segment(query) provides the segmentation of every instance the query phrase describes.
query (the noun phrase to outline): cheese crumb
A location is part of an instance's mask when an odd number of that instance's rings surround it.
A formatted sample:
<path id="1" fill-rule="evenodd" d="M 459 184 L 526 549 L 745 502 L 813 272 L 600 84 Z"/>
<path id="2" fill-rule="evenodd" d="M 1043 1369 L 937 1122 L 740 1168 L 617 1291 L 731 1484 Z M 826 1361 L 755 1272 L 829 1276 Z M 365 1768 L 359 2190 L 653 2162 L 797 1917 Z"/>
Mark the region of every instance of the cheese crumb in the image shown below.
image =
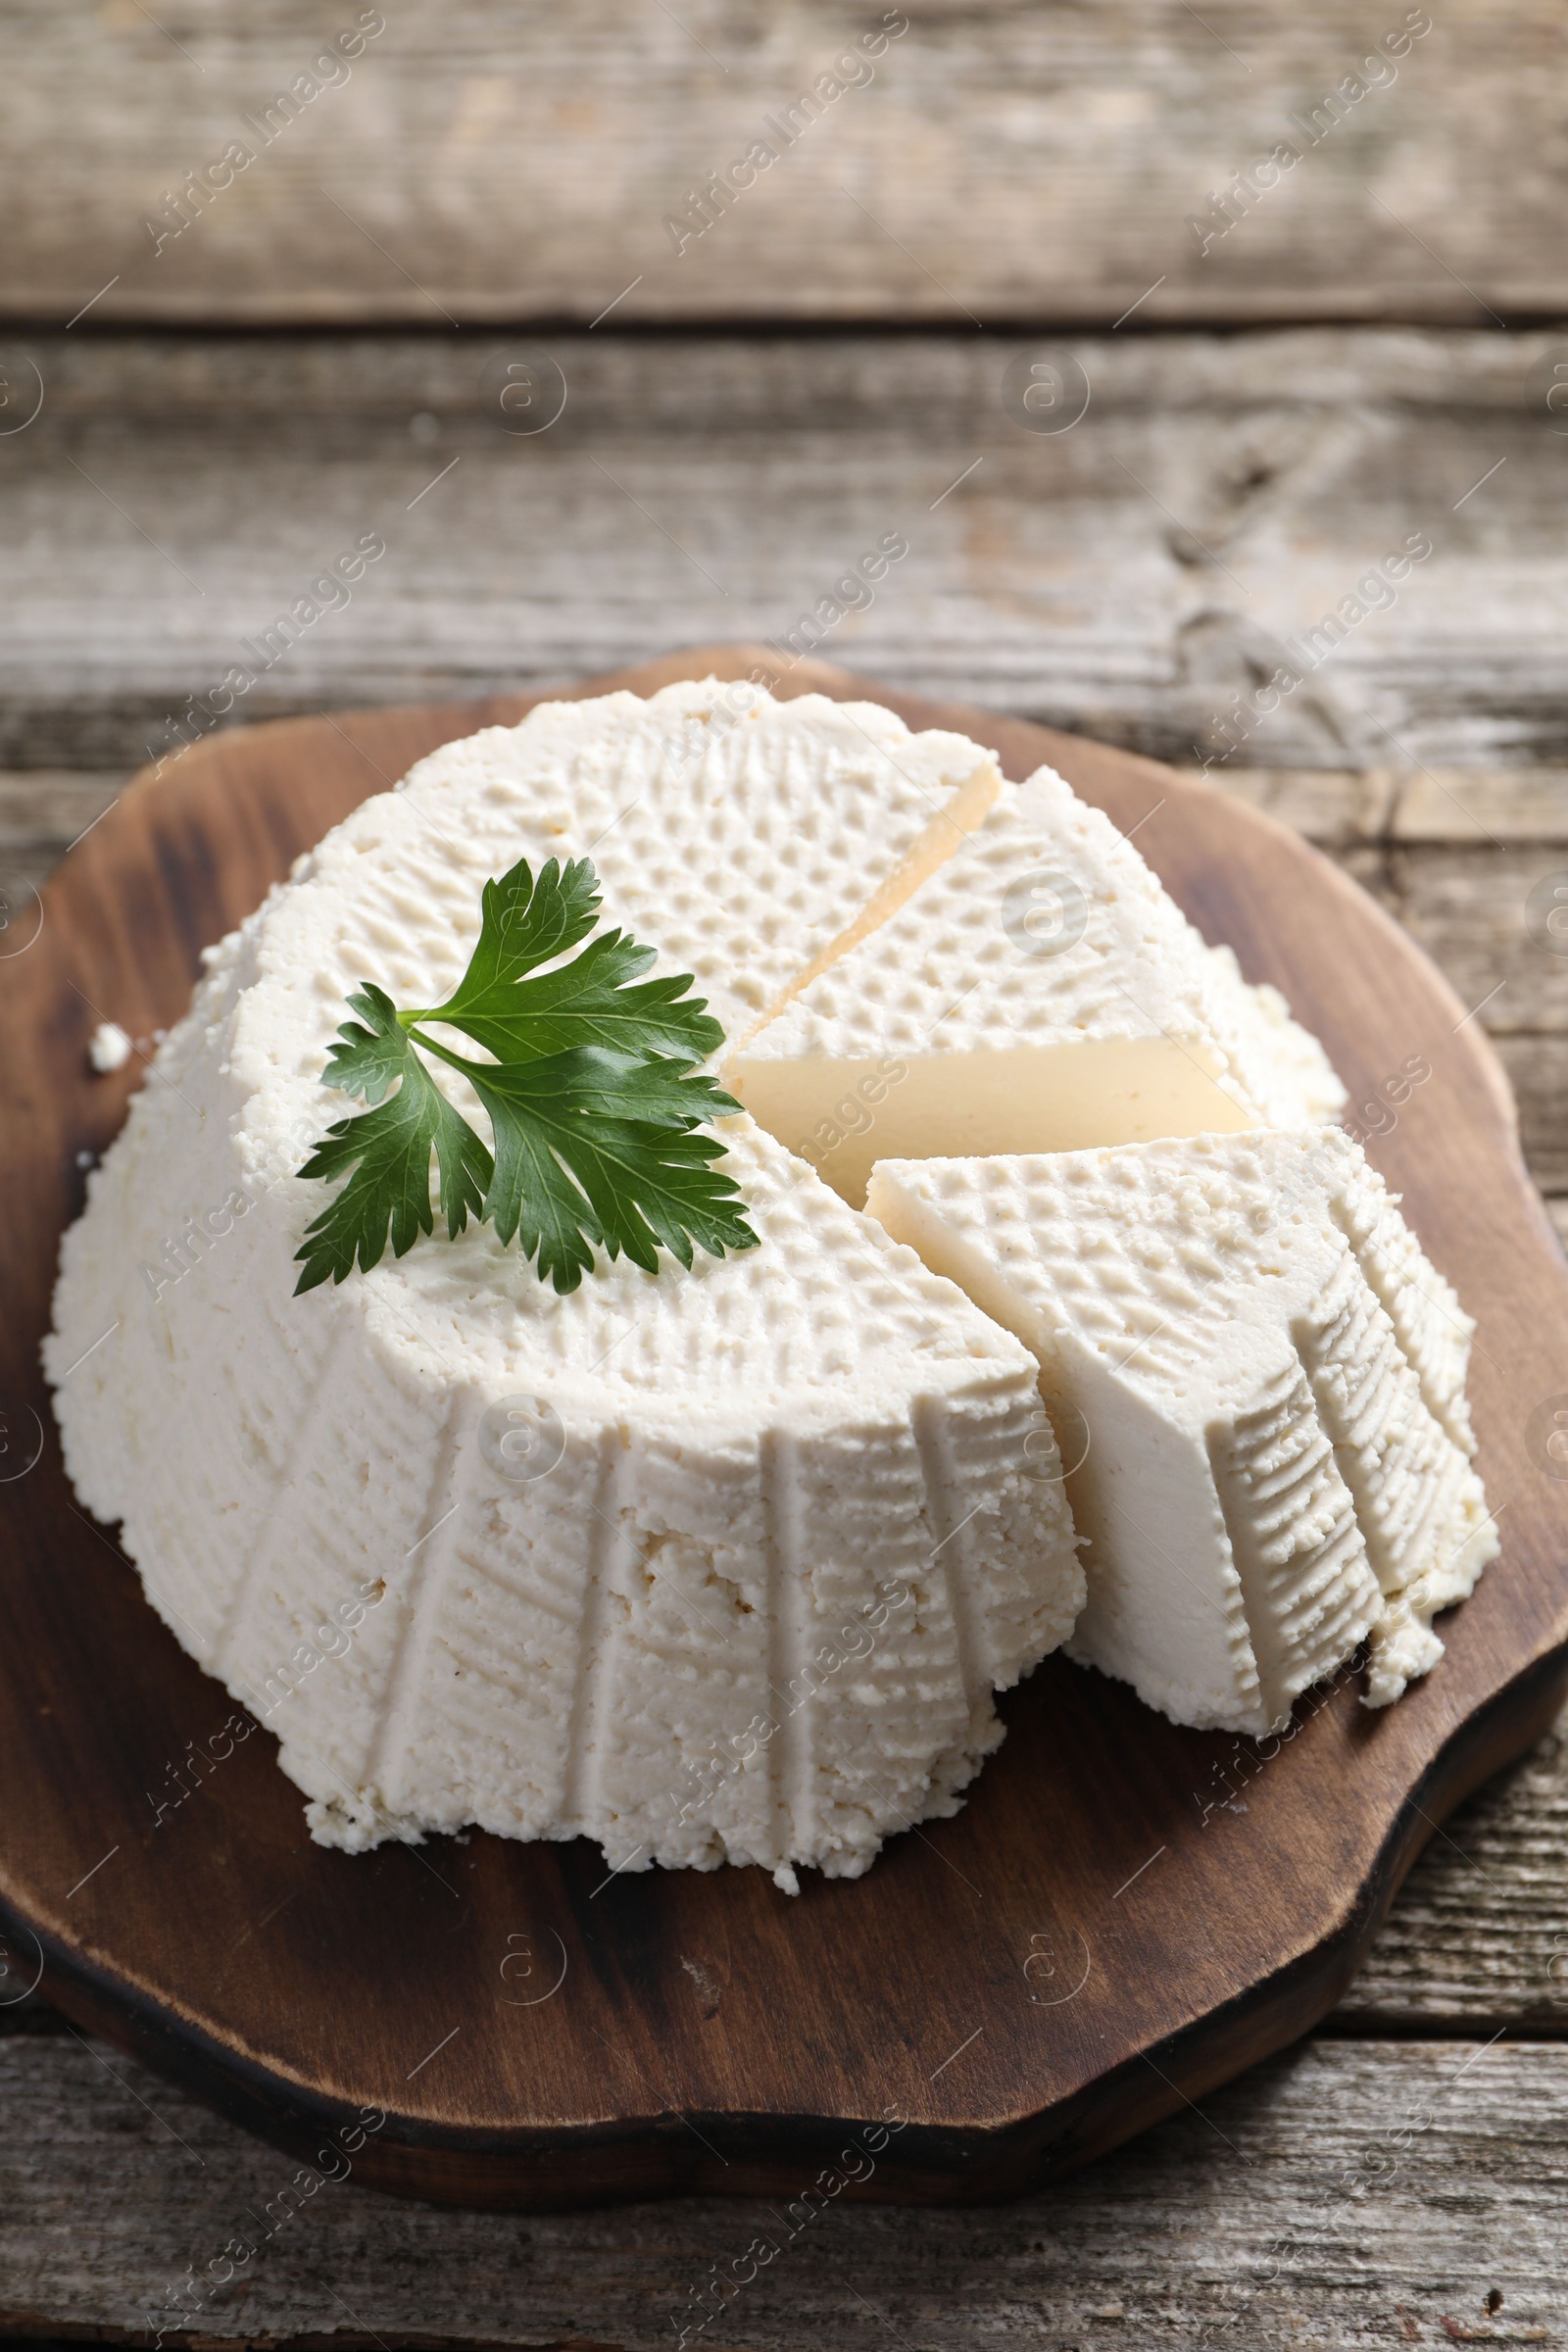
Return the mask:
<path id="1" fill-rule="evenodd" d="M 99 1074 L 113 1073 L 124 1065 L 132 1052 L 131 1040 L 125 1031 L 115 1022 L 102 1022 L 97 1027 L 89 1044 L 88 1056 L 92 1069 Z"/>

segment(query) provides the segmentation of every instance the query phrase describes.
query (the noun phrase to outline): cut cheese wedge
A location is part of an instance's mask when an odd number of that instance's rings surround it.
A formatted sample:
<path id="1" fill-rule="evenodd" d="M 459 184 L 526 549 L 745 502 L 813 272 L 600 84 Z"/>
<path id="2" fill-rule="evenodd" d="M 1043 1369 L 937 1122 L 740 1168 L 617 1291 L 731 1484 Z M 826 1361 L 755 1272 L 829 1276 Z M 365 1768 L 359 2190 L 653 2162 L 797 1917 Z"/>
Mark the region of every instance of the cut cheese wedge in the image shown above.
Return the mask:
<path id="1" fill-rule="evenodd" d="M 976 830 L 888 920 L 837 958 L 725 1061 L 726 1080 L 758 1120 L 858 1206 L 875 1158 L 1055 1152 L 1206 1132 L 1319 1125 L 1338 1111 L 1345 1095 L 1319 1045 L 1292 1021 L 1278 992 L 1248 987 L 1230 951 L 1208 949 L 1133 848 L 1049 769 L 1004 795 Z"/>
<path id="2" fill-rule="evenodd" d="M 722 1129 L 760 1247 L 650 1276 L 621 1258 L 562 1298 L 484 1225 L 297 1298 L 295 1252 L 324 1192 L 294 1175 L 314 1139 L 354 1105 L 320 1082 L 348 991 L 372 978 L 404 1005 L 443 1002 L 473 947 L 483 881 L 523 856 L 594 855 L 608 917 L 647 938 L 739 1022 L 932 854 L 934 814 L 997 789 L 987 758 L 957 737 L 910 737 L 884 712 L 759 704 L 720 726 L 722 688 L 558 706 L 447 750 L 352 814 L 219 950 L 67 1235 L 48 1361 L 70 1472 L 85 1504 L 112 1523 L 171 1630 L 277 1738 L 318 1841 L 353 1848 L 476 1824 L 517 1838 L 597 1838 L 612 1868 L 760 1862 L 791 1887 L 800 1864 L 856 1876 L 890 1831 L 946 1811 L 1003 1733 L 990 1699 L 1069 1633 L 1085 1588 L 1029 1353 L 742 1117 Z"/>
<path id="3" fill-rule="evenodd" d="M 1469 1453 L 1463 1386 L 1471 1327 L 1357 1148 L 1338 1130 L 1202 1137 L 1061 1155 L 880 1162 L 870 1182 L 870 1213 L 1031 1348 L 1062 1449 L 1075 1524 L 1086 1541 L 1090 1596 L 1070 1652 L 1131 1683 L 1147 1701 L 1181 1723 L 1257 1733 L 1279 1726 L 1297 1695 L 1371 1640 L 1368 1702 L 1385 1704 L 1443 1653 L 1430 1619 L 1468 1593 L 1498 1544 Z"/>

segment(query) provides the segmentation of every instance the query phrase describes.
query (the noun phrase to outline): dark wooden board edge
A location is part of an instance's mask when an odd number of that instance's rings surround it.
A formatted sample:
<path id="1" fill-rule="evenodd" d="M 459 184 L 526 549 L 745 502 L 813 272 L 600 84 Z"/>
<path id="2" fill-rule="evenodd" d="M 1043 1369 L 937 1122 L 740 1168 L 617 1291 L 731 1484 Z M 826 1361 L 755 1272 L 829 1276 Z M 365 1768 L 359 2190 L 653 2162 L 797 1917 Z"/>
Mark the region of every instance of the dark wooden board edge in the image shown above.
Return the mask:
<path id="1" fill-rule="evenodd" d="M 1296 2038 L 1332 2008 L 1362 1959 L 1409 1867 L 1446 1813 L 1491 1774 L 1526 1750 L 1550 1721 L 1568 1685 L 1568 1642 L 1545 1649 L 1455 1729 L 1430 1762 L 1348 1900 L 1338 1931 L 1233 2000 L 1053 2108 L 992 2132 L 909 2126 L 862 2194 L 872 2201 L 981 2202 L 1013 2196 L 1106 2150 Z M 681 2193 L 788 2193 L 814 2165 L 829 2164 L 854 2125 L 848 2118 L 691 2114 L 719 2156 L 705 2158 L 674 2109 L 624 2122 L 551 2134 L 448 2131 L 413 2115 L 393 2115 L 357 2157 L 361 2178 L 374 2187 L 450 2204 L 545 2209 Z M 44 1991 L 68 2016 L 180 2082 L 242 2127 L 310 2160 L 323 2133 L 352 2122 L 359 2112 L 248 2064 L 134 1984 L 46 1937 L 13 1907 L 3 1913 L 13 1934 L 38 1941 Z M 1075 782 L 1102 762 L 1123 774 L 1136 765 L 1155 790 L 1204 791 L 1155 763 L 998 715 L 898 695 L 825 664 L 802 663 L 785 675 L 768 648 L 709 648 L 556 691 L 573 699 L 623 686 L 645 694 L 677 677 L 757 673 L 777 692 L 879 700 L 919 725 L 952 725 L 1006 754 L 1011 735 L 1037 764 L 1044 745 Z M 514 723 L 542 695 L 441 708 L 454 735 L 490 723 Z M 395 740 L 400 711 L 343 713 L 356 732 Z M 1508 1132 L 1517 1135 L 1511 1098 L 1496 1059 L 1484 1048 Z M 188 757 L 193 764 L 223 746 L 220 738 Z M 1339 889 L 1355 887 L 1322 860 Z M 146 770 L 130 791 L 156 781 Z"/>
<path id="2" fill-rule="evenodd" d="M 1334 2007 L 1362 1963 L 1407 1873 L 1446 1817 L 1486 1780 L 1523 1755 L 1549 1728 L 1568 1696 L 1568 1643 L 1539 1659 L 1462 1724 L 1417 1785 L 1353 1897 L 1340 1932 L 1195 2025 L 1155 2044 L 1053 2109 L 994 2132 L 906 2127 L 863 2187 L 851 2181 L 842 2193 L 856 2202 L 982 2205 L 1019 2198 L 1105 2153 L 1302 2037 Z M 834 2163 L 849 2136 L 873 2119 L 717 2114 L 696 2109 L 556 2132 L 454 2132 L 394 2112 L 355 2154 L 356 2179 L 377 2191 L 464 2209 L 555 2211 L 684 2195 L 791 2195 Z M 181 2085 L 233 2124 L 307 2163 L 334 2161 L 327 2141 L 360 2126 L 363 2112 L 248 2064 L 143 1991 L 69 1953 L 0 1904 L 0 1924 L 40 1946 L 42 1994 L 76 2024 Z M 689 2125 L 713 2151 L 706 2156 Z"/>

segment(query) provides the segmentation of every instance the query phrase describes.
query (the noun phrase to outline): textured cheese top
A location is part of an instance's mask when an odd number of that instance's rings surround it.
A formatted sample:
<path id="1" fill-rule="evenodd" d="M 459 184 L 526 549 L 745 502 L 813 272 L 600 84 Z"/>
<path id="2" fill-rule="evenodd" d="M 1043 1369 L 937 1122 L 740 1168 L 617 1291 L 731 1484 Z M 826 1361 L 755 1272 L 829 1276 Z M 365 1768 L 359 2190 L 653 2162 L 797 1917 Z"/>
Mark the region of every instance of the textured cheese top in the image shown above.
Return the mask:
<path id="1" fill-rule="evenodd" d="M 1333 1114 L 1345 1097 L 1319 1046 L 1290 1021 L 1275 991 L 1259 1005 L 1242 981 L 1233 956 L 1209 951 L 1133 847 L 1051 770 L 1044 769 L 1000 801 L 969 839 L 897 914 L 810 983 L 745 1049 L 749 1062 L 821 1055 L 848 1061 L 886 1055 L 961 1054 L 1161 1036 L 1199 1049 L 1232 1098 L 1272 1125 L 1313 1124 Z"/>
<path id="2" fill-rule="evenodd" d="M 1462 1388 L 1472 1327 L 1356 1147 L 1337 1130 L 1199 1138 L 1051 1156 L 878 1162 L 870 1184 L 870 1212 L 1023 1338 L 1042 1362 L 1046 1396 L 1083 1427 L 1082 1460 L 1068 1485 L 1080 1531 L 1089 1537 L 1090 1603 L 1073 1645 L 1181 1720 L 1265 1730 L 1299 1690 L 1373 1636 L 1372 1698 L 1386 1701 L 1440 1654 L 1430 1616 L 1467 1592 L 1497 1544 L 1469 1454 Z"/>
<path id="3" fill-rule="evenodd" d="M 236 942 L 238 992 L 220 1048 L 236 1148 L 247 1168 L 301 1150 L 344 1105 L 320 1081 L 348 991 L 371 977 L 401 1005 L 442 1003 L 462 975 L 479 929 L 481 883 L 518 858 L 593 855 L 605 900 L 603 919 L 659 948 L 658 971 L 684 967 L 727 1029 L 775 997 L 827 942 L 851 925 L 964 781 L 991 773 L 988 758 L 959 736 L 914 736 L 879 706 L 839 706 L 816 696 L 778 706 L 755 689 L 743 716 L 721 724 L 718 687 L 672 686 L 647 703 L 631 695 L 541 706 L 517 728 L 485 730 L 420 761 L 399 792 L 369 799 L 304 859 Z M 421 1313 L 421 1348 L 441 1348 L 452 1370 L 500 1344 L 491 1369 L 524 1353 L 563 1371 L 594 1365 L 637 1298 L 640 1332 L 629 1361 L 657 1348 L 659 1320 L 684 1289 L 622 1264 L 562 1300 L 483 1225 L 357 1279 L 390 1303 L 435 1292 L 447 1312 Z M 434 1081 L 484 1126 L 463 1078 L 438 1064 Z M 302 1223 L 323 1203 L 319 1186 L 291 1187 Z M 497 1339 L 502 1297 L 516 1325 L 511 1349 Z M 184 1092 L 182 1048 L 171 1044 L 167 1076 Z M 470 1295 L 488 1302 L 472 1321 L 452 1311 Z M 605 1363 L 609 1381 L 623 1380 L 624 1349 Z"/>
<path id="4" fill-rule="evenodd" d="M 1338 1268 L 1353 1236 L 1359 1253 L 1374 1249 L 1378 1291 L 1422 1300 L 1426 1312 L 1407 1319 L 1405 1344 L 1436 1416 L 1447 1416 L 1461 1392 L 1473 1323 L 1427 1259 L 1362 1152 L 1342 1131 L 1327 1129 L 1190 1139 L 1048 1156 L 879 1163 L 871 1202 L 890 1182 L 937 1206 L 954 1235 L 980 1246 L 1014 1293 L 1058 1330 L 1070 1330 L 1138 1384 L 1160 1389 L 1163 1407 L 1201 1426 L 1217 1383 L 1238 1377 L 1250 1348 L 1290 1348 L 1292 1326 Z M 1200 1387 L 1191 1377 L 1200 1364 L 1208 1376 Z"/>
<path id="5" fill-rule="evenodd" d="M 609 921 L 660 948 L 660 970 L 690 969 L 732 1046 L 890 885 L 890 905 L 956 846 L 1003 787 L 991 756 L 958 734 L 914 733 L 881 705 L 837 703 L 815 695 L 778 704 L 758 687 L 710 681 L 670 685 L 647 701 L 630 693 L 538 706 L 517 728 L 490 728 L 442 748 L 416 765 L 392 802 L 379 795 L 333 831 L 306 867 L 330 893 L 367 859 L 408 859 L 421 891 L 426 879 L 409 855 L 422 830 L 432 882 L 441 892 L 453 971 L 462 971 L 478 923 L 478 880 L 525 856 L 593 857 Z"/>
<path id="6" fill-rule="evenodd" d="M 463 970 L 478 926 L 480 883 L 518 858 L 592 853 L 605 884 L 606 917 L 667 950 L 718 1005 L 761 1004 L 890 882 L 953 778 L 994 777 L 972 747 L 831 705 L 756 706 L 713 741 L 713 688 L 554 707 L 452 748 L 351 815 L 219 950 L 67 1234 L 47 1364 L 76 1490 L 122 1536 L 166 1622 L 278 1736 L 318 1838 L 353 1847 L 474 1821 L 510 1835 L 599 1838 L 615 1866 L 760 1860 L 790 1886 L 797 1861 L 854 1875 L 892 1827 L 946 1809 L 1002 1734 L 990 1697 L 1067 1635 L 1084 1588 L 1029 1353 L 742 1117 L 723 1132 L 760 1248 L 650 1275 L 620 1259 L 561 1298 L 481 1225 L 296 1298 L 294 1251 L 324 1192 L 292 1173 L 324 1126 L 352 1106 L 319 1081 L 347 990 L 371 977 L 402 1004 L 438 1003 Z M 654 823 L 665 899 L 632 850 Z M 675 790 L 664 782 L 693 725 L 700 745 Z"/>

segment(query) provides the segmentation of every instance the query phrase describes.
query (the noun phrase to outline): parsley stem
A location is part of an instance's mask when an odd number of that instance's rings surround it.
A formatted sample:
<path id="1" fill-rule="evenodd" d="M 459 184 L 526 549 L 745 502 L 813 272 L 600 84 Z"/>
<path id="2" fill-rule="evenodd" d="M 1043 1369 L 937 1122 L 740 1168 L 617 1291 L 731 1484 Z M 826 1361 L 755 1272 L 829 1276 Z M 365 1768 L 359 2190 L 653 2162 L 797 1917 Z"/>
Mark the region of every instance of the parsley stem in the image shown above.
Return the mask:
<path id="1" fill-rule="evenodd" d="M 474 1063 L 443 1046 L 439 1042 L 410 1025 L 408 1032 L 411 1043 L 446 1061 L 451 1066 L 467 1075 L 477 1070 L 481 1076 L 489 1069 L 499 1066 L 493 1062 L 487 1065 Z M 411 1024 L 424 1015 L 416 1013 L 409 1016 L 399 1015 L 400 1021 L 407 1018 Z"/>

